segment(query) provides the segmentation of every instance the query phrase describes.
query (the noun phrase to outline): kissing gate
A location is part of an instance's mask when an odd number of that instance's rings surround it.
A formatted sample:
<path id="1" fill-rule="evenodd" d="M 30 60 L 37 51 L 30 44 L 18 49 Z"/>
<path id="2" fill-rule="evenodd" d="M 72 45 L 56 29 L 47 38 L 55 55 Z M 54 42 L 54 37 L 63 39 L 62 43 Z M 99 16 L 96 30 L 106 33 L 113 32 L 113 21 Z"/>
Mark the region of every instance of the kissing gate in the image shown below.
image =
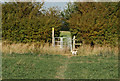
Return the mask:
<path id="1" fill-rule="evenodd" d="M 72 34 L 68 31 L 60 31 L 60 37 L 54 37 L 54 28 L 52 28 L 52 45 L 53 47 L 58 46 L 61 48 L 67 47 L 68 48 L 71 50 L 71 53 L 74 49 L 75 51 L 75 35 L 72 40 L 71 35 Z"/>

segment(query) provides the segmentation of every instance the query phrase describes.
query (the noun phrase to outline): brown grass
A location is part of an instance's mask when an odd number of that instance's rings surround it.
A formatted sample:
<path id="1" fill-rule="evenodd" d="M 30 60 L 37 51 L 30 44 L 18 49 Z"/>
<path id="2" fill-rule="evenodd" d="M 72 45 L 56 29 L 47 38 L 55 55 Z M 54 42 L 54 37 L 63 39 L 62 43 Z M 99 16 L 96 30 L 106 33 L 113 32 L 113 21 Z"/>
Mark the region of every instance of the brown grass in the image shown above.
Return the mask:
<path id="1" fill-rule="evenodd" d="M 8 54 L 15 53 L 21 53 L 19 54 L 28 53 L 34 53 L 49 54 L 65 54 L 63 55 L 68 54 L 70 54 L 70 52 L 67 48 L 63 49 L 61 49 L 58 47 L 53 47 L 47 43 L 46 44 L 36 43 L 25 43 L 27 44 L 22 43 L 14 44 L 16 43 L 10 44 L 6 42 L 3 42 L 2 45 L 2 53 Z"/>
<path id="2" fill-rule="evenodd" d="M 93 47 L 95 48 L 93 48 L 89 45 L 84 45 L 78 48 L 78 54 L 83 56 L 86 55 L 84 56 L 89 55 L 94 55 L 103 54 L 101 55 L 111 54 L 118 55 L 118 47 L 114 47 L 106 46 L 105 45 L 101 47 L 102 46 L 97 45 Z"/>
<path id="3" fill-rule="evenodd" d="M 29 52 L 33 53 L 48 54 L 56 54 L 67 55 L 71 55 L 71 52 L 67 49 L 69 48 L 61 49 L 58 47 L 53 47 L 47 43 L 46 44 L 40 43 L 28 43 L 26 44 L 22 43 L 14 44 L 16 43 L 10 44 L 6 42 L 3 42 L 2 45 L 2 53 L 6 54 L 17 53 L 23 54 L 24 53 L 29 53 Z M 118 53 L 118 47 L 112 47 L 114 48 L 107 46 L 102 46 L 102 47 L 97 45 L 95 46 L 93 47 L 95 48 L 90 47 L 90 45 L 84 45 L 78 48 L 78 53 L 77 51 L 78 55 L 84 56 L 89 55 L 107 54 L 113 54 L 117 55 Z"/>

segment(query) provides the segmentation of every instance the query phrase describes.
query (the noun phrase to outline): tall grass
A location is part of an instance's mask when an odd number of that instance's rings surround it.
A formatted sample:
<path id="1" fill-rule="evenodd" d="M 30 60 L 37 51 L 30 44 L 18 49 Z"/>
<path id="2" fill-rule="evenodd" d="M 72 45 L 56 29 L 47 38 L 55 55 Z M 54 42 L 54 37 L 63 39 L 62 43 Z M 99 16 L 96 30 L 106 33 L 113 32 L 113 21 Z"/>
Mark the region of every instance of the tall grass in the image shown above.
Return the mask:
<path id="1" fill-rule="evenodd" d="M 3 42 L 2 45 L 2 53 L 6 54 L 19 53 L 21 54 L 26 53 L 32 53 L 47 54 L 56 54 L 67 55 L 71 55 L 71 53 L 68 48 L 62 49 L 61 49 L 58 47 L 52 47 L 51 44 L 47 43 L 43 44 L 45 43 L 25 43 L 27 44 L 21 43 L 12 43 L 12 44 L 5 42 Z M 78 55 L 84 56 L 91 55 L 103 55 L 112 54 L 117 55 L 118 53 L 118 47 L 116 47 L 102 46 L 102 47 L 97 45 L 93 48 L 89 45 L 83 45 L 84 46 L 80 46 L 78 49 Z"/>
<path id="2" fill-rule="evenodd" d="M 18 44 L 12 43 L 12 44 L 5 42 L 3 42 L 2 45 L 2 52 L 6 54 L 17 53 L 23 54 L 24 53 L 33 53 L 48 54 L 70 54 L 70 50 L 69 52 L 68 48 L 62 49 L 59 48 L 61 47 L 53 47 L 48 43 L 43 44 L 45 43 L 25 43 L 27 44 L 21 43 L 16 43 Z"/>
<path id="3" fill-rule="evenodd" d="M 118 47 L 112 47 L 105 45 L 103 46 L 95 45 L 94 48 L 89 45 L 84 45 L 78 48 L 78 54 L 83 56 L 90 55 L 104 55 L 102 56 L 107 55 L 118 55 L 118 50 L 119 52 Z"/>

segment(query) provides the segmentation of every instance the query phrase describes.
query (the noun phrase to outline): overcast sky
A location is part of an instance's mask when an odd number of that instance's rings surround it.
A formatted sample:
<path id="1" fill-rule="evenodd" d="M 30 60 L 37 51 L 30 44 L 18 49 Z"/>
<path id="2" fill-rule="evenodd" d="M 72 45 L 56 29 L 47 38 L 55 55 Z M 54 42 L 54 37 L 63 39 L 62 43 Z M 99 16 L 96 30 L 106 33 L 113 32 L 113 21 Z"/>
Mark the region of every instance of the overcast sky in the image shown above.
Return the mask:
<path id="1" fill-rule="evenodd" d="M 44 7 L 44 8 L 57 7 L 61 10 L 64 10 L 66 8 L 67 4 L 67 2 L 45 2 Z"/>
<path id="2" fill-rule="evenodd" d="M 60 7 L 60 10 L 64 10 L 65 9 L 68 2 L 73 2 L 78 0 L 36 0 L 35 1 L 38 2 L 44 1 L 45 2 L 44 7 L 45 8 L 56 7 L 56 5 L 59 9 Z M 79 0 L 82 2 L 86 1 L 84 2 L 88 1 L 86 2 L 93 1 L 100 2 L 104 2 L 109 1 L 107 2 L 111 1 L 109 2 L 113 1 L 114 2 L 120 1 L 120 0 Z M 16 0 L 14 0 L 0 0 L 2 2 L 12 2 Z M 31 2 L 29 1 L 34 1 L 34 0 L 19 0 L 22 1 L 26 1 Z"/>
<path id="3" fill-rule="evenodd" d="M 46 8 L 44 9 L 52 7 L 57 7 L 61 10 L 64 10 L 68 2 L 51 2 L 53 1 L 48 2 L 46 1 L 43 6 L 43 8 Z M 2 2 L 13 2 L 13 0 L 0 0 Z M 38 0 L 37 0 L 38 2 L 40 1 Z"/>

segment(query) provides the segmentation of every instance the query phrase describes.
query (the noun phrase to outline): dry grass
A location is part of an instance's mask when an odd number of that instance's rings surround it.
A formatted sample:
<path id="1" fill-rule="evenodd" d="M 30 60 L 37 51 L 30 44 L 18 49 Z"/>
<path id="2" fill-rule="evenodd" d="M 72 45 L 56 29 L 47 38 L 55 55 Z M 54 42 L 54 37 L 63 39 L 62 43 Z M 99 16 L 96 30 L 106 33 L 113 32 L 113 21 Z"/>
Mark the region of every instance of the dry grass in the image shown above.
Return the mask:
<path id="1" fill-rule="evenodd" d="M 68 54 L 70 54 L 70 52 L 67 48 L 65 49 L 61 49 L 58 47 L 53 47 L 47 43 L 46 44 L 36 43 L 25 43 L 27 44 L 22 43 L 14 44 L 16 43 L 10 44 L 6 43 L 8 42 L 3 42 L 2 45 L 2 52 L 6 54 L 17 53 L 23 54 L 24 53 L 34 53 L 49 54 L 65 54 L 63 55 Z"/>
<path id="2" fill-rule="evenodd" d="M 29 52 L 33 53 L 48 54 L 56 54 L 67 55 L 71 55 L 71 53 L 67 48 L 65 49 L 61 49 L 58 47 L 53 47 L 47 43 L 46 44 L 36 43 L 28 43 L 26 44 L 22 43 L 14 44 L 16 43 L 10 44 L 6 42 L 3 42 L 2 45 L 2 53 L 6 54 L 17 53 L 23 54 L 24 53 L 31 53 Z M 118 47 L 116 47 L 112 48 L 108 46 L 103 46 L 101 47 L 96 45 L 94 48 L 90 47 L 90 45 L 84 45 L 78 48 L 78 53 L 77 51 L 78 55 L 84 56 L 89 55 L 107 54 L 113 54 L 117 55 L 118 53 Z"/>
<path id="3" fill-rule="evenodd" d="M 82 56 L 91 55 L 96 55 L 100 54 L 98 55 L 103 54 L 101 55 L 111 54 L 118 55 L 118 50 L 119 52 L 118 47 L 111 47 L 106 45 L 102 46 L 102 47 L 98 45 L 94 46 L 94 48 L 93 48 L 89 45 L 84 45 L 78 48 L 78 54 Z"/>

